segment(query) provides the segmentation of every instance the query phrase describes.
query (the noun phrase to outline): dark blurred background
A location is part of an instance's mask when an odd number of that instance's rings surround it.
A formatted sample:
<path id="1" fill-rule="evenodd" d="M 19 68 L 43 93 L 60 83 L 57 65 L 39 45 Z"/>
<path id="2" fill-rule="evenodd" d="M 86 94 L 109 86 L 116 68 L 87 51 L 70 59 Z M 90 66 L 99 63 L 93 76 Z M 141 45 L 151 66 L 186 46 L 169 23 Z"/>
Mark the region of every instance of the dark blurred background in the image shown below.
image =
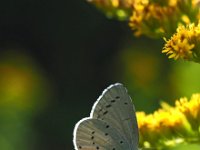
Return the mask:
<path id="1" fill-rule="evenodd" d="M 174 100 L 182 96 L 190 96 L 192 92 L 199 92 L 198 80 L 199 82 L 198 73 L 200 71 L 196 65 L 186 62 L 174 63 L 174 61 L 169 61 L 161 52 L 163 44 L 163 40 L 151 40 L 144 37 L 134 38 L 128 26 L 127 22 L 120 22 L 116 20 L 107 19 L 104 15 L 93 6 L 82 0 L 20 0 L 16 1 L 12 0 L 0 1 L 0 4 L 0 99 L 0 150 L 68 150 L 73 149 L 73 130 L 75 123 L 84 117 L 88 117 L 92 106 L 104 88 L 113 83 L 118 82 L 122 82 L 129 90 L 137 110 L 142 111 L 151 112 L 159 107 L 159 100 L 165 100 L 173 104 Z M 185 80 L 189 77 L 192 80 Z"/>

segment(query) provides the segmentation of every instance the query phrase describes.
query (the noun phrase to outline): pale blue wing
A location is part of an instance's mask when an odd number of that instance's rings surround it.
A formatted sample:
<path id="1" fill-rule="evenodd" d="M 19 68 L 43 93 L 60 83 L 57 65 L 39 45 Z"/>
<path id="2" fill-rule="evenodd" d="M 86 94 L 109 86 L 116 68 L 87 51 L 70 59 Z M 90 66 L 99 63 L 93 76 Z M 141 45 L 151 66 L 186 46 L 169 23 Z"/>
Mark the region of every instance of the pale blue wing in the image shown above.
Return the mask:
<path id="1" fill-rule="evenodd" d="M 135 114 L 135 109 L 131 99 L 127 92 L 126 88 L 121 84 L 117 83 L 117 84 L 112 85 L 103 91 L 102 95 L 100 96 L 94 105 L 90 115 L 91 118 L 94 118 L 105 121 L 107 123 L 108 123 L 120 133 L 128 142 L 131 148 L 131 150 L 137 150 L 138 148 L 138 129 L 137 122 Z"/>
<path id="2" fill-rule="evenodd" d="M 131 150 L 131 148 L 129 146 L 128 141 L 114 128 L 108 123 L 105 122 L 101 120 L 88 118 L 84 118 L 86 119 L 83 119 L 76 124 L 74 131 L 74 140 L 73 140 L 75 147 L 76 150 Z"/>

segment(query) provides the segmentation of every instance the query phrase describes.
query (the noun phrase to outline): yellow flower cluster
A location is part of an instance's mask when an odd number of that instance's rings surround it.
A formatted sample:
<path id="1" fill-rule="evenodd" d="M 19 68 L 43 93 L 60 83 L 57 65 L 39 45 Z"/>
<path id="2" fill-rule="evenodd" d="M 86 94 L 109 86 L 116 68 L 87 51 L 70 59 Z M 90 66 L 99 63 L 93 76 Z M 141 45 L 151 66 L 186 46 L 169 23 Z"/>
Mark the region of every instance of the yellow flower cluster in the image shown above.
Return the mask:
<path id="1" fill-rule="evenodd" d="M 140 136 L 140 146 L 146 148 L 173 146 L 177 145 L 179 143 L 187 142 L 192 139 L 192 140 L 196 139 L 200 140 L 199 138 L 200 118 L 200 94 L 193 94 L 190 100 L 186 98 L 180 98 L 182 99 L 176 101 L 176 103 L 175 107 L 173 107 L 165 103 L 162 103 L 162 108 L 158 110 L 153 113 L 148 115 L 143 112 L 138 112 L 136 113 L 138 121 L 138 124 Z"/>
<path id="2" fill-rule="evenodd" d="M 130 20 L 129 25 L 133 30 L 135 35 L 138 36 L 143 34 L 144 35 L 155 38 L 159 38 L 164 36 L 169 38 L 176 30 L 178 23 L 187 24 L 191 22 L 196 22 L 200 17 L 200 4 L 199 0 L 88 0 L 106 13 L 108 17 L 116 17 L 121 20 L 123 19 Z"/>
<path id="3" fill-rule="evenodd" d="M 169 54 L 169 58 L 173 58 L 176 60 L 180 58 L 187 60 L 198 61 L 200 52 L 199 53 L 200 43 L 200 22 L 196 27 L 194 23 L 184 26 L 185 25 L 179 25 L 178 29 L 177 27 L 177 32 L 168 40 L 165 39 L 166 43 L 162 51 L 162 52 L 167 54 L 168 56 Z"/>
<path id="4" fill-rule="evenodd" d="M 95 5 L 100 9 L 104 11 L 107 16 L 107 17 L 111 18 L 114 17 L 119 19 L 120 20 L 127 20 L 131 14 L 131 10 L 132 4 L 134 0 L 89 0 L 87 1 Z"/>
<path id="5" fill-rule="evenodd" d="M 190 101 L 189 102 L 187 98 L 182 98 L 178 101 L 176 101 L 176 106 L 180 112 L 182 112 L 186 117 L 190 123 L 193 130 L 197 130 L 197 131 L 199 130 L 200 122 L 200 94 L 193 94 Z"/>
<path id="6" fill-rule="evenodd" d="M 129 24 L 131 28 L 135 31 L 135 35 L 137 36 L 143 34 L 150 37 L 157 38 L 165 36 L 165 37 L 169 37 L 176 31 L 177 25 L 177 24 L 181 23 L 183 24 L 187 24 L 196 20 L 199 18 L 199 7 L 197 4 L 198 0 L 135 0 L 133 4 L 133 12 L 131 17 L 130 18 L 130 22 Z"/>
<path id="7" fill-rule="evenodd" d="M 89 2 L 93 2 L 93 3 L 107 7 L 109 6 L 110 7 L 128 7 L 132 4 L 133 0 L 88 0 Z"/>
<path id="8" fill-rule="evenodd" d="M 129 24 L 131 28 L 135 31 L 135 35 L 138 36 L 142 34 L 144 34 L 151 37 L 159 37 L 163 35 L 164 33 L 171 32 L 173 33 L 173 31 L 169 31 L 172 29 L 173 23 L 170 23 L 171 20 L 175 20 L 176 14 L 175 16 L 176 6 L 174 4 L 170 6 L 166 2 L 166 0 L 165 0 L 162 2 L 166 4 L 165 5 L 161 5 L 158 3 L 151 2 L 148 0 L 135 0 L 135 1 L 133 4 L 133 12 L 131 17 L 130 18 L 130 22 Z M 170 19 L 169 17 L 170 15 Z"/>
<path id="9" fill-rule="evenodd" d="M 180 58 L 197 62 L 200 62 L 200 27 L 199 23 L 200 17 L 200 0 L 87 0 L 102 10 L 109 17 L 116 17 L 120 20 L 129 20 L 129 26 L 133 31 L 135 36 L 144 35 L 153 38 L 161 38 L 165 37 L 166 44 L 161 52 L 168 54 L 169 58 L 173 58 L 176 60 Z"/>

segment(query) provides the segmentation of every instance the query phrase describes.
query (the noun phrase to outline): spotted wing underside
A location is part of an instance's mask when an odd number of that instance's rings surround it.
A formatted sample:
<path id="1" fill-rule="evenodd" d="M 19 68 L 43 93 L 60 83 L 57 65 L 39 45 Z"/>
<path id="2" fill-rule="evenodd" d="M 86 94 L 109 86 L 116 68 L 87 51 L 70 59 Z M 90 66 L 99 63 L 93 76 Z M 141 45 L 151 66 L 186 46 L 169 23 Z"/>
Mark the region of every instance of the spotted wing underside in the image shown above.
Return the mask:
<path id="1" fill-rule="evenodd" d="M 74 131 L 74 140 L 73 140 L 76 150 L 134 150 L 138 150 L 138 129 L 137 122 L 135 114 L 135 109 L 131 99 L 127 92 L 126 88 L 121 84 L 117 83 L 108 87 L 108 88 L 104 90 L 102 94 L 95 103 L 90 114 L 90 117 L 83 119 L 76 124 Z"/>
<path id="2" fill-rule="evenodd" d="M 82 120 L 75 126 L 74 140 L 75 148 L 78 150 L 123 150 L 128 150 L 128 144 L 125 138 L 121 136 L 119 132 L 114 128 L 111 127 L 110 124 L 98 119 L 87 118 Z"/>
<path id="3" fill-rule="evenodd" d="M 117 129 L 119 133 L 125 137 L 130 145 L 131 145 L 133 150 L 137 149 L 139 139 L 138 138 L 138 129 L 137 122 L 135 114 L 135 109 L 131 99 L 127 92 L 126 88 L 122 85 L 122 84 L 119 83 L 112 85 L 103 91 L 102 95 L 100 96 L 94 105 L 90 115 L 92 117 L 90 118 L 95 118 L 101 120 L 102 120 L 108 123 L 113 127 Z"/>

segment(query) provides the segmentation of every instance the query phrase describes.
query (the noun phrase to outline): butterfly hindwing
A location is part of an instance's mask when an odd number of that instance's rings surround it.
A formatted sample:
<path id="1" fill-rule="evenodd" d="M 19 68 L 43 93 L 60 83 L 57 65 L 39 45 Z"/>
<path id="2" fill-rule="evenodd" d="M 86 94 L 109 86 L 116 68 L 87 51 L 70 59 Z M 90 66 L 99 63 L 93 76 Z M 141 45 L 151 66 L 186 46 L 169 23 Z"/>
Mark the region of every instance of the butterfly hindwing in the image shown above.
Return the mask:
<path id="1" fill-rule="evenodd" d="M 119 132 L 108 123 L 105 122 L 101 120 L 89 118 L 85 118 L 77 123 L 74 132 L 74 144 L 76 149 L 79 150 L 128 150 L 130 149 L 126 140 Z"/>
<path id="2" fill-rule="evenodd" d="M 130 97 L 127 92 L 126 88 L 121 84 L 117 83 L 117 84 L 112 85 L 103 91 L 102 95 L 100 96 L 94 105 L 90 115 L 91 118 L 95 118 L 106 122 L 113 126 L 123 137 L 125 137 L 131 147 L 132 150 L 136 150 L 138 145 L 138 131 L 137 122 L 135 114 L 135 109 L 132 103 L 132 101 Z"/>

